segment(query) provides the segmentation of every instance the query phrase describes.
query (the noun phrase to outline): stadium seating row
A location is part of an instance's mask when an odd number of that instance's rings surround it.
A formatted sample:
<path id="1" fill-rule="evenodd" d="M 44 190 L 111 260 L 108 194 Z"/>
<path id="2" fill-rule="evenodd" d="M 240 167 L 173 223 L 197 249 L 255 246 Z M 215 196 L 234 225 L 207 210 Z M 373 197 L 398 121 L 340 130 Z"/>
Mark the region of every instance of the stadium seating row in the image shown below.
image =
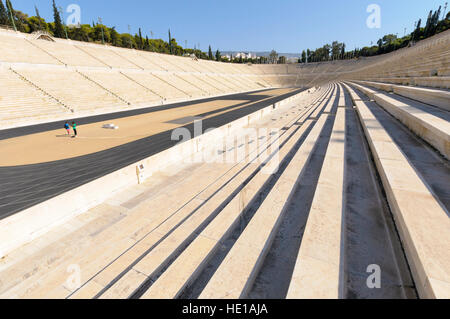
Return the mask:
<path id="1" fill-rule="evenodd" d="M 440 88 L 449 88 L 450 53 L 448 49 L 450 31 L 444 32 L 432 38 L 420 42 L 412 48 L 405 48 L 386 55 L 356 60 L 335 61 L 297 65 L 259 65 L 231 64 L 180 57 L 59 39 L 53 41 L 37 40 L 28 35 L 0 30 L 0 56 L 4 66 L 0 70 L 2 80 L 18 88 L 12 91 L 4 90 L 1 96 L 5 103 L 1 103 L 0 107 L 11 112 L 3 112 L 0 123 L 3 127 L 11 127 L 20 122 L 30 122 L 34 118 L 40 121 L 54 120 L 57 115 L 63 116 L 68 112 L 80 116 L 153 105 L 175 101 L 256 90 L 272 87 L 309 87 L 335 80 L 365 80 L 412 86 L 422 86 Z M 23 96 L 31 96 L 30 104 L 25 104 L 23 99 L 16 99 L 13 91 L 25 91 Z M 21 109 L 28 110 L 22 114 Z"/>
<path id="2" fill-rule="evenodd" d="M 92 220 L 96 213 L 118 219 L 97 224 L 93 219 L 86 231 L 75 230 L 77 242 L 71 236 L 57 249 L 52 245 L 44 249 L 38 246 L 31 266 L 22 266 L 30 262 L 27 258 L 3 271 L 0 277 L 22 278 L 20 273 L 31 267 L 36 270 L 24 280 L 10 281 L 0 289 L 1 297 L 104 298 L 246 298 L 255 293 L 255 286 L 260 285 L 259 276 L 266 271 L 267 260 L 271 258 L 285 220 L 298 196 L 296 191 L 302 184 L 312 189 L 314 194 L 310 204 L 301 202 L 306 212 L 303 225 L 296 235 L 300 239 L 290 262 L 292 266 L 282 298 L 346 298 L 349 273 L 345 262 L 348 254 L 349 236 L 346 226 L 352 212 L 348 207 L 348 186 L 352 163 L 348 159 L 354 147 L 349 130 L 354 130 L 350 115 L 355 112 L 358 116 L 391 210 L 393 214 L 419 296 L 423 298 L 450 298 L 449 243 L 448 195 L 444 189 L 449 177 L 430 174 L 430 165 L 445 172 L 446 160 L 435 156 L 435 149 L 448 157 L 450 126 L 446 111 L 439 109 L 440 98 L 447 99 L 446 92 L 434 89 L 431 95 L 420 95 L 421 103 L 405 96 L 408 92 L 390 85 L 378 85 L 379 89 L 369 88 L 371 82 L 348 82 L 332 84 L 308 95 L 307 99 L 279 115 L 257 125 L 263 127 L 270 122 L 273 128 L 284 128 L 279 136 L 270 134 L 261 141 L 264 151 L 251 152 L 235 164 L 205 164 L 168 190 L 155 193 L 153 184 L 160 178 L 156 175 L 146 188 L 127 196 L 120 205 L 114 206 L 111 201 L 88 214 Z M 66 285 L 67 266 L 76 263 L 82 271 L 83 279 L 80 287 L 72 288 Z M 317 177 L 312 177 L 311 170 L 319 161 L 321 168 Z M 399 281 L 395 286 L 409 291 L 412 284 Z M 35 265 L 48 259 L 52 258 L 51 268 Z M 279 167 L 270 173 L 262 169 L 261 162 L 266 167 Z M 374 243 L 394 235 L 373 237 Z M 280 146 L 279 151 L 269 148 L 276 140 Z M 389 253 L 383 253 L 381 262 L 385 262 Z M 82 236 L 87 231 L 97 236 Z M 274 286 L 272 279 L 265 287 Z M 178 193 L 175 199 L 168 192 Z M 209 178 L 197 178 L 198 174 Z"/>
<path id="3" fill-rule="evenodd" d="M 278 298 L 345 298 L 365 293 L 363 288 L 351 289 L 352 282 L 367 278 L 367 265 L 375 264 L 387 270 L 382 292 L 397 297 L 450 298 L 450 196 L 448 192 L 450 143 L 448 31 L 411 47 L 373 58 L 302 65 L 232 65 L 84 44 L 69 44 L 61 40 L 46 44 L 12 34 L 5 36 L 4 57 L 10 65 L 0 71 L 1 116 L 34 118 L 41 114 L 65 115 L 74 112 L 119 109 L 178 99 L 189 99 L 280 86 L 313 86 L 329 82 L 281 112 L 255 124 L 256 129 L 269 126 L 280 134 L 270 134 L 235 147 L 250 147 L 255 141 L 262 147 L 231 163 L 202 163 L 177 175 L 156 174 L 145 184 L 125 191 L 51 233 L 18 250 L 0 266 L 0 297 L 46 298 L 250 298 L 263 291 Z M 72 286 L 67 283 L 67 268 L 76 264 L 82 274 L 80 285 Z M 350 222 L 355 213 L 364 222 L 374 219 L 362 237 L 352 237 L 361 230 Z M 366 245 L 358 257 L 361 268 L 351 268 L 350 261 L 356 245 Z M 376 205 L 368 201 L 368 191 L 358 197 L 358 179 L 361 187 L 373 189 Z M 18 57 L 10 53 L 19 40 L 28 51 Z M 367 165 L 367 177 L 361 182 L 361 165 Z M 357 162 L 352 156 L 355 150 L 365 150 Z M 78 50 L 72 62 L 69 45 Z M 218 154 L 233 151 L 217 145 Z M 298 221 L 289 232 L 292 215 Z M 389 227 L 390 212 L 396 227 Z M 366 295 L 372 297 L 378 292 L 372 291 Z M 427 58 L 419 62 L 425 51 Z"/>

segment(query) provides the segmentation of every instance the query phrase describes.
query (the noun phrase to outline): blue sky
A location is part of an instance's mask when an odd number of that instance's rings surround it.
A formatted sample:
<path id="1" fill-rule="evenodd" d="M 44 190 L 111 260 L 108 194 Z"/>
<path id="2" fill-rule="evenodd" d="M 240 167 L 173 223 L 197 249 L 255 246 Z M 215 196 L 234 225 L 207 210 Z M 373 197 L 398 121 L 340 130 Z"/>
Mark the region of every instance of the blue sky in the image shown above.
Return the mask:
<path id="1" fill-rule="evenodd" d="M 383 35 L 389 33 L 397 33 L 402 37 L 406 26 L 408 32 L 412 31 L 415 21 L 420 18 L 424 20 L 431 9 L 436 10 L 440 5 L 444 6 L 445 0 L 308 0 L 252 0 L 230 1 L 208 0 L 126 0 L 56 0 L 58 6 L 65 8 L 71 4 L 78 4 L 81 8 L 81 23 L 89 23 L 101 16 L 105 25 L 115 26 L 119 32 L 127 32 L 129 23 L 134 34 L 140 26 L 149 37 L 152 30 L 155 38 L 167 38 L 167 30 L 171 29 L 172 34 L 183 47 L 186 40 L 189 47 L 200 44 L 200 48 L 205 51 L 210 44 L 214 49 L 240 51 L 267 51 L 273 49 L 285 53 L 296 53 L 307 48 L 314 49 L 335 40 L 346 42 L 347 48 L 362 47 L 376 41 Z M 12 0 L 14 8 L 34 16 L 34 5 L 38 6 L 41 16 L 52 22 L 51 0 Z M 378 4 L 381 9 L 381 29 L 371 29 L 366 26 L 366 21 L 369 15 L 366 11 L 369 4 Z"/>

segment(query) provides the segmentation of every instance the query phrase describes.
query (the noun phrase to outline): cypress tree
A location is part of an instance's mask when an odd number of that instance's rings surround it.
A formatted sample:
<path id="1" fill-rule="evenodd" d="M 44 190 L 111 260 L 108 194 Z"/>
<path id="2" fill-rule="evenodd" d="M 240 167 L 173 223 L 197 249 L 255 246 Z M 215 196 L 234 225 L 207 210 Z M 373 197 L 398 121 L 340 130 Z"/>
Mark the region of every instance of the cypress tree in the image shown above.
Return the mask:
<path id="1" fill-rule="evenodd" d="M 3 0 L 0 0 L 0 25 L 7 25 L 8 23 L 8 14 L 6 8 L 3 3 Z"/>
<path id="2" fill-rule="evenodd" d="M 221 58 L 221 54 L 219 50 L 217 50 L 216 53 L 216 61 L 220 62 Z"/>
<path id="3" fill-rule="evenodd" d="M 116 30 L 115 31 L 115 26 L 111 28 L 110 29 L 111 38 L 111 42 L 114 46 L 118 46 L 118 42 L 119 36 Z"/>
<path id="4" fill-rule="evenodd" d="M 424 32 L 425 38 L 428 37 L 432 22 L 432 9 L 429 13 L 426 24 Z"/>
<path id="5" fill-rule="evenodd" d="M 13 27 L 15 31 L 18 31 L 25 32 L 25 27 L 21 20 L 18 17 L 15 10 L 13 8 L 12 4 L 10 0 L 6 0 L 6 5 L 8 20 Z"/>
<path id="6" fill-rule="evenodd" d="M 438 25 L 442 7 L 440 5 L 438 11 L 435 12 L 433 18 L 432 24 L 431 33 L 430 35 L 434 35 L 436 34 L 437 26 Z"/>
<path id="7" fill-rule="evenodd" d="M 436 13 L 435 19 L 434 20 L 434 24 L 437 25 L 440 19 L 441 12 L 442 8 L 442 6 L 439 6 L 439 8 L 437 12 Z"/>
<path id="8" fill-rule="evenodd" d="M 169 28 L 168 34 L 169 32 L 169 51 L 171 55 L 172 53 L 172 41 L 170 29 Z"/>
<path id="9" fill-rule="evenodd" d="M 213 55 L 212 51 L 211 46 L 209 46 L 208 57 L 209 60 L 213 60 Z"/>
<path id="10" fill-rule="evenodd" d="M 36 7 L 38 6 L 35 6 L 36 16 L 38 19 L 39 26 L 39 30 L 42 30 L 41 21 L 41 19 L 38 8 Z"/>
<path id="11" fill-rule="evenodd" d="M 55 3 L 55 0 L 53 0 L 53 5 L 54 19 L 55 27 L 54 32 L 54 36 L 60 38 L 64 38 L 64 29 L 62 23 L 61 17 Z"/>
<path id="12" fill-rule="evenodd" d="M 15 23 L 15 17 L 14 10 L 10 1 L 11 0 L 6 0 L 7 16 L 8 21 L 8 25 L 14 26 L 13 27 L 17 32 L 17 29 Z"/>
<path id="13" fill-rule="evenodd" d="M 413 41 L 415 40 L 419 40 L 420 34 L 421 25 L 422 21 L 420 18 L 417 24 L 416 30 L 414 31 L 412 39 Z"/>
<path id="14" fill-rule="evenodd" d="M 144 48 L 144 44 L 142 35 L 141 28 L 139 28 L 139 49 L 143 50 L 142 49 Z"/>
<path id="15" fill-rule="evenodd" d="M 144 46 L 144 50 L 149 51 L 150 49 L 150 44 L 148 36 L 146 36 L 145 44 Z"/>

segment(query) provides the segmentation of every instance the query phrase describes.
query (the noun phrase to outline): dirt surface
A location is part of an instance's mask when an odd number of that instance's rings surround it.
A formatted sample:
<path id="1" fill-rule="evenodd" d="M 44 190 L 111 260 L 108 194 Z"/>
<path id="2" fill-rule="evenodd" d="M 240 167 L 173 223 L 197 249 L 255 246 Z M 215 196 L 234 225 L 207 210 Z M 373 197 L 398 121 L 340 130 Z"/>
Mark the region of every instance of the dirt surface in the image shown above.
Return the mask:
<path id="1" fill-rule="evenodd" d="M 125 144 L 191 123 L 197 118 L 205 119 L 226 113 L 234 109 L 244 108 L 282 94 L 289 93 L 292 89 L 276 89 L 265 92 L 258 97 L 256 102 L 248 99 L 222 98 L 216 100 L 198 103 L 179 107 L 175 109 L 169 109 L 138 115 L 120 118 L 110 121 L 103 121 L 77 126 L 78 136 L 74 138 L 63 129 L 64 122 L 61 123 L 61 129 L 47 131 L 8 139 L 0 140 L 0 149 L 3 155 L 0 159 L 0 166 L 16 166 L 42 163 L 67 159 L 95 153 Z M 103 128 L 103 124 L 114 124 L 120 128 L 116 130 Z M 180 119 L 188 119 L 188 121 L 177 121 Z"/>
<path id="2" fill-rule="evenodd" d="M 121 119 L 151 115 L 161 111 L 169 111 L 170 117 L 161 117 L 161 122 L 167 119 L 178 120 L 186 117 L 186 113 L 178 111 L 201 103 L 230 100 L 229 106 L 216 109 L 206 106 L 197 106 L 195 116 L 203 118 L 202 127 L 203 131 L 219 127 L 301 92 L 304 89 L 280 89 L 261 92 L 257 95 L 250 95 L 254 92 L 236 94 L 214 100 L 192 101 L 143 110 L 137 110 L 91 117 L 77 120 L 80 138 L 76 139 L 55 136 L 67 134 L 62 127 L 64 123 L 51 123 L 12 130 L 0 131 L 0 152 L 2 160 L 0 167 L 0 220 L 30 207 L 96 179 L 172 147 L 179 142 L 171 139 L 172 129 L 165 130 L 158 133 L 151 133 L 152 127 L 143 121 L 141 133 L 143 137 L 129 133 L 118 139 L 93 139 L 83 138 L 87 132 L 85 128 L 92 124 L 99 126 L 108 123 L 122 125 Z M 187 129 L 193 136 L 194 126 L 192 121 L 185 124 L 164 124 Z M 47 140 L 24 142 L 35 135 L 44 134 L 51 132 Z M 40 158 L 45 160 L 46 155 L 48 160 L 31 165 L 19 164 L 35 162 Z M 126 126 L 122 126 L 118 132 L 102 132 L 110 134 L 120 134 Z M 56 154 L 73 157 L 57 160 Z M 75 151 L 81 151 L 86 155 L 76 156 Z M 93 141 L 93 149 L 88 150 L 87 146 Z M 236 101 L 248 101 L 239 106 Z M 58 140 L 60 152 L 55 152 Z M 15 165 L 6 166 L 7 160 Z M 13 149 L 5 150 L 13 144 Z M 16 162 L 10 159 L 16 157 Z M 42 144 L 36 146 L 38 141 Z M 99 145 L 105 149 L 100 150 Z M 78 143 L 82 146 L 77 148 Z"/>

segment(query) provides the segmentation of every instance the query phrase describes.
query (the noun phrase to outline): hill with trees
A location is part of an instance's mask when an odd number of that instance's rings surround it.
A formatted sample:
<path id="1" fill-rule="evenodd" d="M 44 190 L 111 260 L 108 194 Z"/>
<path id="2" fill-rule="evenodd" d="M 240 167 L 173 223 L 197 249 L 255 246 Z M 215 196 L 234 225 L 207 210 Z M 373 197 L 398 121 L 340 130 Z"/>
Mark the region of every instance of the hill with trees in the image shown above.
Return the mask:
<path id="1" fill-rule="evenodd" d="M 69 39 L 79 41 L 110 45 L 118 47 L 131 48 L 153 52 L 178 55 L 195 54 L 197 58 L 206 59 L 216 59 L 201 51 L 202 50 L 184 48 L 177 43 L 176 39 L 172 37 L 169 29 L 168 41 L 161 39 L 151 39 L 147 36 L 143 36 L 141 28 L 138 33 L 133 35 L 128 33 L 118 33 L 115 27 L 109 27 L 98 22 L 92 22 L 92 24 L 82 24 L 75 27 L 67 27 L 62 20 L 60 12 L 54 0 L 52 2 L 54 21 L 48 22 L 41 18 L 37 6 L 35 10 L 36 15 L 31 17 L 21 11 L 15 10 L 10 0 L 5 0 L 5 4 L 0 0 L 0 25 L 8 27 L 24 33 L 45 32 L 57 38 Z"/>
<path id="2" fill-rule="evenodd" d="M 440 19 L 442 12 L 441 5 L 438 10 L 429 12 L 427 21 L 423 28 L 421 18 L 415 24 L 414 31 L 408 35 L 401 38 L 394 34 L 389 34 L 378 40 L 376 45 L 368 46 L 350 51 L 346 51 L 346 45 L 335 40 L 331 45 L 327 44 L 322 47 L 315 50 L 308 49 L 303 51 L 299 60 L 299 63 L 328 61 L 333 60 L 340 60 L 374 56 L 389 53 L 402 48 L 414 45 L 417 42 L 449 29 L 450 25 L 450 12 L 444 17 Z"/>
<path id="3" fill-rule="evenodd" d="M 168 41 L 161 39 L 154 39 L 142 34 L 141 27 L 135 35 L 117 32 L 115 27 L 109 27 L 98 21 L 91 24 L 83 24 L 73 27 L 65 26 L 55 0 L 51 0 L 54 22 L 48 22 L 41 18 L 37 7 L 35 7 L 35 16 L 29 16 L 21 11 L 15 10 L 11 0 L 0 0 L 0 26 L 4 26 L 24 33 L 45 32 L 55 37 L 114 46 L 167 54 L 180 55 L 178 56 L 195 54 L 197 58 L 224 62 L 241 63 L 276 63 L 283 64 L 287 62 L 287 55 L 279 56 L 274 50 L 266 56 L 248 59 L 242 57 L 236 58 L 231 54 L 230 58 L 223 58 L 219 50 L 213 51 L 212 47 L 208 46 L 208 53 L 197 49 L 182 48 L 168 30 Z M 442 7 L 435 11 L 430 10 L 425 26 L 422 27 L 422 20 L 416 21 L 414 32 L 401 38 L 393 34 L 389 34 L 378 40 L 376 45 L 367 46 L 360 49 L 358 48 L 347 52 L 345 43 L 335 41 L 315 50 L 308 49 L 303 51 L 298 62 L 302 63 L 349 59 L 372 56 L 388 53 L 412 45 L 417 42 L 449 29 L 450 23 L 450 13 L 441 19 Z"/>

